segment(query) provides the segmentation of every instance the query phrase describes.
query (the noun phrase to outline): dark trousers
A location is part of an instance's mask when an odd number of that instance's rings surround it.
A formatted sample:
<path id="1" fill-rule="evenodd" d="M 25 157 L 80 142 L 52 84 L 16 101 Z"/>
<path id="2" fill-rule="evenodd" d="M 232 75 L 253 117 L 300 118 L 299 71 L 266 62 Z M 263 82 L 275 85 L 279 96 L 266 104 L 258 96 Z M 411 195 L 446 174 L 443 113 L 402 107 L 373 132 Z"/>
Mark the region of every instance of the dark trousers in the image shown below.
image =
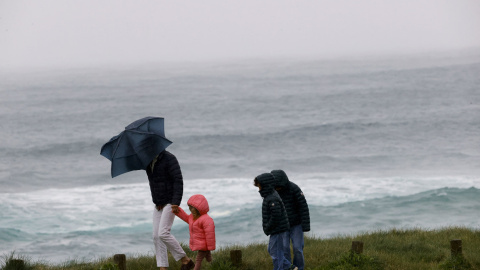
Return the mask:
<path id="1" fill-rule="evenodd" d="M 196 258 L 196 261 L 194 270 L 200 270 L 201 268 L 201 264 L 204 258 L 206 258 L 207 263 L 212 261 L 212 258 L 211 251 L 198 251 Z"/>

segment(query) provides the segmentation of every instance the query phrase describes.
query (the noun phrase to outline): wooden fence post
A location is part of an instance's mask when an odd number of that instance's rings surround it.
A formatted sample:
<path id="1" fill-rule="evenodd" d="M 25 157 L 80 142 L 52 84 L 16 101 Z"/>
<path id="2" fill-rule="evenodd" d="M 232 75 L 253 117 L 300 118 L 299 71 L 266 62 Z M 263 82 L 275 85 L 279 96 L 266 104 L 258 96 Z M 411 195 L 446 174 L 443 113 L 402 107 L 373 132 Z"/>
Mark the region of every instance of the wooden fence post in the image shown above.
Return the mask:
<path id="1" fill-rule="evenodd" d="M 240 266 L 242 263 L 242 251 L 240 250 L 231 250 L 230 253 L 231 260 L 233 265 L 236 266 Z"/>
<path id="2" fill-rule="evenodd" d="M 457 240 L 452 240 L 450 241 L 451 249 L 451 256 L 453 257 L 462 256 L 462 240 L 455 239 Z"/>
<path id="3" fill-rule="evenodd" d="M 126 255 L 124 254 L 115 254 L 113 260 L 114 258 L 114 262 L 118 265 L 119 269 L 120 270 L 126 270 Z"/>
<path id="4" fill-rule="evenodd" d="M 352 244 L 351 251 L 357 254 L 359 254 L 363 253 L 363 242 L 359 241 L 352 241 Z"/>

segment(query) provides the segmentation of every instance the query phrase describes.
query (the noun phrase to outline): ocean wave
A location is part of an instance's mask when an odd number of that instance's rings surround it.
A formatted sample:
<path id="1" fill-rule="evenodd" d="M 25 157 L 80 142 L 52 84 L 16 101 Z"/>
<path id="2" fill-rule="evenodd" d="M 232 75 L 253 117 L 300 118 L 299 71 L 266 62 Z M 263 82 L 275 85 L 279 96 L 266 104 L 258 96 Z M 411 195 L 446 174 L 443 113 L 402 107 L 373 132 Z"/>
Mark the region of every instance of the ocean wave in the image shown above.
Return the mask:
<path id="1" fill-rule="evenodd" d="M 325 136 L 327 136 L 339 130 L 364 130 L 372 128 L 377 128 L 390 125 L 401 126 L 412 124 L 407 122 L 390 122 L 392 123 L 378 121 L 368 122 L 346 121 L 340 121 L 338 122 L 327 122 L 310 125 L 304 125 L 284 126 L 280 125 L 274 128 L 264 128 L 260 127 L 250 132 L 238 133 L 239 132 L 231 133 L 225 133 L 221 134 L 214 132 L 200 135 L 182 136 L 177 139 L 184 143 L 215 140 L 216 141 L 221 140 L 221 141 L 225 140 L 234 142 L 244 140 L 250 140 L 253 138 L 260 138 L 265 136 L 273 138 L 283 136 L 292 137 L 292 134 L 301 134 L 305 135 L 318 134 Z"/>
<path id="2" fill-rule="evenodd" d="M 473 187 L 465 189 L 444 187 L 439 189 L 430 190 L 406 196 L 391 196 L 347 203 L 331 206 L 311 206 L 312 222 L 317 224 L 318 228 L 317 233 L 330 236 L 343 233 L 356 233 L 354 232 L 381 230 L 393 228 L 411 228 L 418 227 L 426 229 L 431 229 L 452 226 L 463 226 L 473 228 L 480 228 L 480 222 L 474 216 L 478 215 L 478 210 L 480 206 L 480 190 Z"/>
<path id="3" fill-rule="evenodd" d="M 103 144 L 108 141 L 102 141 L 98 139 L 93 139 L 91 140 L 82 140 L 72 141 L 64 140 L 66 141 L 59 140 L 56 142 L 51 142 L 41 143 L 33 145 L 29 144 L 23 144 L 16 147 L 4 147 L 0 148 L 1 151 L 6 154 L 9 158 L 33 156 L 37 158 L 45 158 L 49 156 L 58 156 L 56 155 L 65 156 L 76 155 L 84 153 L 98 152 L 100 155 L 100 149 Z"/>
<path id="4" fill-rule="evenodd" d="M 354 118 L 349 121 L 327 122 L 312 124 L 302 124 L 290 126 L 284 126 L 280 125 L 274 128 L 259 128 L 254 131 L 242 133 L 221 133 L 185 136 L 177 137 L 175 143 L 183 145 L 183 149 L 193 153 L 202 153 L 202 160 L 206 162 L 212 159 L 212 155 L 224 158 L 228 160 L 234 157 L 242 157 L 247 153 L 256 152 L 260 154 L 267 151 L 271 157 L 278 156 L 278 152 L 292 152 L 292 155 L 281 155 L 286 158 L 298 157 L 303 152 L 306 156 L 317 155 L 326 155 L 339 156 L 354 155 L 359 152 L 364 152 L 399 157 L 406 154 L 416 155 L 421 154 L 431 155 L 441 150 L 441 155 L 452 153 L 452 147 L 445 151 L 438 145 L 457 144 L 456 152 L 471 157 L 478 155 L 478 151 L 471 151 L 455 141 L 451 141 L 452 135 L 459 136 L 454 131 L 462 128 L 455 116 L 448 120 L 435 115 L 435 119 L 415 119 L 407 121 L 396 119 L 380 119 L 376 121 L 362 121 Z M 443 136 L 438 136 L 439 126 L 442 130 Z M 473 123 L 465 123 L 462 125 L 471 127 Z M 189 159 L 188 155 L 182 155 Z M 431 149 L 426 148 L 431 145 Z"/>
<path id="5" fill-rule="evenodd" d="M 480 189 L 474 187 L 466 188 L 456 188 L 445 187 L 437 189 L 429 190 L 404 196 L 388 196 L 360 201 L 349 202 L 340 204 L 332 207 L 339 208 L 347 208 L 354 207 L 360 203 L 363 208 L 367 208 L 370 206 L 382 205 L 382 207 L 388 207 L 389 209 L 396 208 L 409 208 L 413 206 L 420 207 L 423 205 L 440 206 L 449 204 L 453 206 L 453 204 L 457 203 L 461 205 L 464 204 L 480 205 Z"/>
<path id="6" fill-rule="evenodd" d="M 0 242 L 8 242 L 25 241 L 30 240 L 33 238 L 29 234 L 21 230 L 14 228 L 1 228 L 0 226 Z"/>

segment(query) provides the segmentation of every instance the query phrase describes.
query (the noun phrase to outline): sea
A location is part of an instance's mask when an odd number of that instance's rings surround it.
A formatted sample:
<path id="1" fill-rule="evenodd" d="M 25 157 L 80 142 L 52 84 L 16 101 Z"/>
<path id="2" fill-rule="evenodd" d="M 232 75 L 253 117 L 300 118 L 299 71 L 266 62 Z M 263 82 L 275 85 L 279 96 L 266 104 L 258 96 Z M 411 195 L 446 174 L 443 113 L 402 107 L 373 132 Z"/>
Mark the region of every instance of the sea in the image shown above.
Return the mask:
<path id="1" fill-rule="evenodd" d="M 112 178 L 110 174 L 111 162 L 99 154 L 102 145 L 133 121 L 148 116 L 165 117 L 165 136 L 173 142 L 167 149 L 178 158 L 184 178 L 183 208 L 188 209 L 186 202 L 193 194 L 203 194 L 209 202 L 211 216 L 215 222 L 218 248 L 268 242 L 261 225 L 261 197 L 252 180 L 260 174 L 281 168 L 302 190 L 309 206 L 312 230 L 305 235 L 321 239 L 394 229 L 419 229 L 432 230 L 455 226 L 480 230 L 480 49 L 400 55 L 269 59 L 248 59 L 227 61 L 164 63 L 66 68 L 44 68 L 0 71 L 0 256 L 14 255 L 53 264 L 99 259 L 121 253 L 128 256 L 153 255 L 152 228 L 153 205 L 145 171 L 134 171 Z M 189 244 L 188 224 L 176 218 L 171 231 L 180 243 Z"/>

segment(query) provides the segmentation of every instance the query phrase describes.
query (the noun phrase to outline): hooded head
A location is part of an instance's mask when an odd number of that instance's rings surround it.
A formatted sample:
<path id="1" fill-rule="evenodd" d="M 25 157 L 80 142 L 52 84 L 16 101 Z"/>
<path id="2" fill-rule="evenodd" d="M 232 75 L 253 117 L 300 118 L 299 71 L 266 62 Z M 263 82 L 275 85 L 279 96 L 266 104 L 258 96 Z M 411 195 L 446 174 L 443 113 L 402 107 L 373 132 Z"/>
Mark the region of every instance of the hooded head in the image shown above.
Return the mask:
<path id="1" fill-rule="evenodd" d="M 209 211 L 209 207 L 208 202 L 204 196 L 199 194 L 197 194 L 190 197 L 187 203 L 189 206 L 193 206 L 195 208 L 199 211 L 201 215 L 205 214 Z"/>
<path id="2" fill-rule="evenodd" d="M 261 196 L 264 197 L 270 194 L 274 191 L 275 181 L 275 180 L 274 176 L 270 173 L 264 173 L 262 174 L 257 176 L 255 179 L 260 185 L 261 188 L 259 192 L 260 192 Z"/>
<path id="3" fill-rule="evenodd" d="M 289 182 L 290 182 L 286 174 L 283 170 L 274 170 L 270 172 L 272 173 L 270 174 L 274 175 L 275 181 L 275 186 L 278 187 L 283 188 L 287 187 Z"/>

